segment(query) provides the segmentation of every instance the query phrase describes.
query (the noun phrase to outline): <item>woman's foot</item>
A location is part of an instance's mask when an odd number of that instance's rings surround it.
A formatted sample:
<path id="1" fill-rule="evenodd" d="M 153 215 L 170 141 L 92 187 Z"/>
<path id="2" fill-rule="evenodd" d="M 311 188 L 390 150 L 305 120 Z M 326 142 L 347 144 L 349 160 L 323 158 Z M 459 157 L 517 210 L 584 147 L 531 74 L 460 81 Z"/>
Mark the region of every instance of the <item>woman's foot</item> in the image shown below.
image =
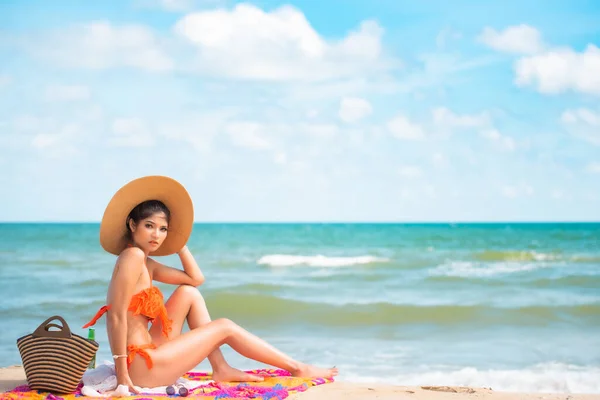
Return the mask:
<path id="1" fill-rule="evenodd" d="M 292 371 L 290 371 L 292 375 L 297 377 L 312 378 L 330 378 L 334 376 L 338 375 L 338 369 L 334 367 L 332 368 L 321 368 L 314 366 L 306 364 L 300 364 L 298 368 Z"/>
<path id="2" fill-rule="evenodd" d="M 249 374 L 237 369 L 230 366 L 226 366 L 214 372 L 213 370 L 212 379 L 217 382 L 259 382 L 264 381 L 264 377 L 256 375 Z"/>

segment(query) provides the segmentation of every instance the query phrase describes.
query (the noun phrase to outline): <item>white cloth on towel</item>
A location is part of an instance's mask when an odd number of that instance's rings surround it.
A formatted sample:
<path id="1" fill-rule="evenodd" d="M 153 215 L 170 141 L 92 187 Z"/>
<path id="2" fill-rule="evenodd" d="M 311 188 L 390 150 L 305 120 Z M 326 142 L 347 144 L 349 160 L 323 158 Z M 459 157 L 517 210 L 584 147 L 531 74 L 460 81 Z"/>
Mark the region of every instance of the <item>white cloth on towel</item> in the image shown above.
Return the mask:
<path id="1" fill-rule="evenodd" d="M 112 397 L 129 396 L 133 395 L 125 385 L 117 385 L 117 381 L 115 367 L 113 363 L 106 361 L 95 369 L 87 370 L 84 374 L 82 379 L 83 385 L 81 392 L 83 395 L 91 397 Z M 178 378 L 173 384 L 181 385 L 185 387 L 190 391 L 200 386 L 204 386 L 214 381 L 211 380 L 201 382 L 188 380 L 183 378 Z M 167 386 L 162 386 L 151 388 L 143 388 L 136 386 L 134 387 L 142 394 L 166 394 L 166 390 Z"/>

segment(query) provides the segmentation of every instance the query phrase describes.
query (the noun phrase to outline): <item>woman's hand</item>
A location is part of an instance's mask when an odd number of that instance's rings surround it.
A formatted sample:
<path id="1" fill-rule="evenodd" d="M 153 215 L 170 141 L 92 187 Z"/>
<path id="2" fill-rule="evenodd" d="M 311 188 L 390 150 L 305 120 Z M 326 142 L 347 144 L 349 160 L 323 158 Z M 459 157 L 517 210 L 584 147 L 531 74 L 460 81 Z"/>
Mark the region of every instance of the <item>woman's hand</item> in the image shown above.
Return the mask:
<path id="1" fill-rule="evenodd" d="M 146 261 L 149 270 L 153 280 L 167 284 L 180 285 L 186 284 L 196 287 L 202 285 L 205 280 L 204 276 L 187 245 L 184 245 L 177 253 L 181 261 L 183 268 L 183 270 L 166 266 L 148 257 Z"/>
<path id="2" fill-rule="evenodd" d="M 140 392 L 135 387 L 130 378 L 128 374 L 124 376 L 119 378 L 117 382 L 118 382 L 117 386 L 122 385 L 127 386 L 129 391 L 135 394 L 139 394 Z"/>

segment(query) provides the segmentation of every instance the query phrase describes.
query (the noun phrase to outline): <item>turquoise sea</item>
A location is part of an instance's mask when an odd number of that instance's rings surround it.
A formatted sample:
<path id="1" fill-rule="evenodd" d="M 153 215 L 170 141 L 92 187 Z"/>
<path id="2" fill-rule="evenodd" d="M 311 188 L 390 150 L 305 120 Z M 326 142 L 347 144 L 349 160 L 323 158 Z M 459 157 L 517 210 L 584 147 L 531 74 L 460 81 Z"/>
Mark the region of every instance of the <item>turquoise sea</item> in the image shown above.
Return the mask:
<path id="1" fill-rule="evenodd" d="M 512 391 L 600 393 L 600 224 L 196 224 L 189 244 L 207 279 L 200 288 L 214 318 L 228 317 L 302 361 L 341 368 L 340 380 L 389 382 L 399 384 L 472 385 Z M 98 243 L 98 224 L 0 224 L 0 321 L 0 367 L 21 363 L 15 339 L 31 332 L 48 317 L 57 313 L 65 318 L 75 333 L 88 335 L 81 327 L 103 304 L 115 257 L 103 251 Z M 104 318 L 97 324 L 100 363 L 110 358 Z M 255 368 L 263 365 L 244 359 L 226 347 L 225 354 L 232 365 L 241 368 Z M 162 262 L 179 267 L 177 257 L 157 257 Z M 167 297 L 175 287 L 158 284 Z M 197 369 L 209 369 L 206 360 Z"/>

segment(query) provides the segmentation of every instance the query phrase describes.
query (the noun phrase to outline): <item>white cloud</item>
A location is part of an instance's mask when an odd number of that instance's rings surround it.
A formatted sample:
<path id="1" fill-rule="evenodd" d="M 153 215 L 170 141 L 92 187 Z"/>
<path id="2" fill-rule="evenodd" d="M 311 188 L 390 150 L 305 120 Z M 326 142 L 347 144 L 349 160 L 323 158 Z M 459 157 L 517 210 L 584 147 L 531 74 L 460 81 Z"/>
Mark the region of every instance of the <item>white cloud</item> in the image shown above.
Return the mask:
<path id="1" fill-rule="evenodd" d="M 445 107 L 439 107 L 432 110 L 432 128 L 436 133 L 444 135 L 449 135 L 455 132 L 463 132 L 480 131 L 481 134 L 489 138 L 489 131 L 494 130 L 492 120 L 489 112 L 485 111 L 474 114 L 458 114 Z"/>
<path id="2" fill-rule="evenodd" d="M 112 126 L 112 130 L 115 134 L 109 141 L 113 146 L 122 147 L 149 147 L 154 146 L 155 143 L 154 138 L 149 130 L 145 121 L 140 118 L 135 117 L 131 118 L 118 118 L 113 121 Z"/>
<path id="3" fill-rule="evenodd" d="M 87 132 L 81 122 L 72 122 L 60 124 L 55 121 L 46 121 L 49 126 L 39 126 L 36 130 L 37 132 L 31 140 L 31 146 L 43 154 L 51 158 L 57 159 L 74 156 L 80 152 L 78 144 L 85 136 Z"/>
<path id="4" fill-rule="evenodd" d="M 445 167 L 449 165 L 449 162 L 444 154 L 440 153 L 434 153 L 432 157 L 432 164 L 437 168 L 441 168 Z"/>
<path id="5" fill-rule="evenodd" d="M 577 195 L 578 198 L 576 191 L 569 190 L 565 190 L 561 188 L 554 188 L 554 189 L 550 191 L 549 196 L 554 199 L 559 201 L 564 200 L 570 200 L 570 201 L 574 200 Z M 575 194 L 576 196 L 573 195 Z"/>
<path id="6" fill-rule="evenodd" d="M 514 53 L 523 55 L 514 63 L 515 81 L 516 86 L 534 86 L 540 93 L 551 94 L 561 93 L 570 90 L 600 96 L 600 50 L 595 44 L 589 44 L 583 52 L 577 52 L 568 47 L 551 47 L 543 43 L 540 32 L 536 29 L 527 25 L 510 26 L 500 33 L 487 26 L 479 36 L 478 40 L 499 51 Z"/>
<path id="7" fill-rule="evenodd" d="M 91 92 L 88 86 L 81 85 L 51 85 L 46 88 L 45 96 L 46 100 L 51 101 L 69 101 L 86 100 L 91 97 Z"/>
<path id="8" fill-rule="evenodd" d="M 411 121 L 407 116 L 402 115 L 398 115 L 387 123 L 387 127 L 391 134 L 395 137 L 399 139 L 406 140 L 419 140 L 424 138 L 425 134 L 423 128 L 418 124 Z"/>
<path id="9" fill-rule="evenodd" d="M 301 11 L 291 6 L 283 6 L 268 12 L 249 4 L 238 4 L 231 10 L 222 9 L 192 13 L 185 16 L 175 24 L 175 32 L 197 47 L 198 60 L 193 67 L 199 72 L 217 76 L 241 79 L 273 81 L 287 81 L 291 80 L 314 81 L 333 78 L 338 79 L 351 76 L 360 76 L 370 71 L 380 71 L 383 67 L 381 37 L 384 31 L 375 21 L 364 21 L 357 30 L 338 41 L 327 41 L 314 30 Z"/>
<path id="10" fill-rule="evenodd" d="M 74 123 L 72 123 L 65 126 L 60 129 L 55 133 L 39 133 L 34 136 L 32 142 L 32 146 L 39 149 L 43 149 L 54 146 L 59 145 L 63 142 L 76 135 L 80 132 L 80 126 Z"/>
<path id="11" fill-rule="evenodd" d="M 4 149 L 13 149 L 19 152 L 27 153 L 33 150 L 36 155 L 41 154 L 53 158 L 76 156 L 82 153 L 84 146 L 101 137 L 100 133 L 102 129 L 102 113 L 97 106 L 90 106 L 88 102 L 80 106 L 70 106 L 67 114 L 57 112 L 54 106 L 48 111 L 43 108 L 36 114 L 18 114 L 6 123 L 6 130 L 14 134 L 5 135 Z"/>
<path id="12" fill-rule="evenodd" d="M 351 123 L 357 122 L 372 113 L 372 107 L 370 103 L 366 100 L 361 98 L 351 97 L 345 97 L 341 100 L 339 112 L 339 116 L 344 122 Z"/>
<path id="13" fill-rule="evenodd" d="M 338 126 L 334 124 L 327 124 L 324 123 L 320 124 L 304 124 L 300 125 L 300 131 L 304 132 L 312 136 L 324 138 L 327 137 L 332 137 L 338 134 L 339 130 Z"/>
<path id="14" fill-rule="evenodd" d="M 522 54 L 531 54 L 540 52 L 545 48 L 539 31 L 528 25 L 522 24 L 515 26 L 511 26 L 499 32 L 492 28 L 486 27 L 478 37 L 479 41 L 496 50 L 504 52 Z"/>
<path id="15" fill-rule="evenodd" d="M 445 47 L 448 42 L 462 38 L 462 34 L 459 32 L 451 28 L 445 28 L 440 31 L 436 37 L 436 45 L 441 48 Z"/>
<path id="16" fill-rule="evenodd" d="M 158 135 L 170 141 L 180 141 L 188 143 L 192 145 L 194 149 L 200 152 L 207 153 L 211 151 L 214 139 L 223 132 L 226 124 L 236 116 L 237 112 L 235 109 L 225 108 L 219 108 L 200 113 L 187 113 L 183 115 L 178 115 L 158 124 L 157 129 Z"/>
<path id="17" fill-rule="evenodd" d="M 600 147 L 600 112 L 595 112 L 589 109 L 583 108 L 577 109 L 567 110 L 562 113 L 561 120 L 567 131 L 574 136 L 578 137 Z"/>
<path id="18" fill-rule="evenodd" d="M 535 55 L 520 58 L 515 64 L 515 83 L 519 86 L 533 85 L 540 93 L 555 94 L 571 90 L 594 95 L 600 95 L 600 49 L 591 43 L 583 52 L 579 53 L 570 48 L 557 48 Z"/>
<path id="19" fill-rule="evenodd" d="M 586 166 L 585 170 L 586 172 L 594 174 L 600 174 L 600 162 L 591 162 Z"/>
<path id="20" fill-rule="evenodd" d="M 458 54 L 438 51 L 434 53 L 421 53 L 417 55 L 417 59 L 421 62 L 422 66 L 408 75 L 400 82 L 394 84 L 394 90 L 416 95 L 421 88 L 442 88 L 454 85 L 464 79 L 469 71 L 475 70 L 491 64 L 497 61 L 497 56 L 486 55 L 470 58 L 465 58 Z"/>
<path id="21" fill-rule="evenodd" d="M 19 131 L 30 132 L 35 130 L 42 126 L 42 122 L 39 117 L 32 115 L 26 114 L 24 115 L 20 115 L 16 116 L 13 120 L 13 125 L 15 129 Z"/>
<path id="22" fill-rule="evenodd" d="M 165 9 L 171 11 L 178 11 L 185 10 L 189 9 L 192 5 L 193 2 L 189 0 L 159 0 L 160 5 Z"/>
<path id="23" fill-rule="evenodd" d="M 277 164 L 286 164 L 287 162 L 287 154 L 283 152 L 278 152 L 274 154 L 273 161 Z"/>
<path id="24" fill-rule="evenodd" d="M 431 135 L 435 134 L 448 135 L 458 131 L 480 131 L 482 135 L 490 139 L 502 139 L 501 141 L 504 146 L 510 146 L 511 139 L 503 137 L 502 138 L 496 137 L 499 133 L 494 131 L 493 122 L 490 113 L 486 111 L 474 114 L 458 114 L 445 107 L 438 107 L 431 110 L 431 120 L 426 123 L 413 122 L 409 117 L 401 114 L 391 119 L 387 124 L 387 129 L 394 136 L 400 139 L 409 139 L 413 140 L 422 139 L 426 136 L 426 132 L 430 132 Z M 441 165 L 444 161 L 440 159 L 438 161 Z"/>
<path id="25" fill-rule="evenodd" d="M 432 199 L 436 197 L 437 191 L 433 185 L 429 184 L 423 184 L 423 185 L 408 187 L 404 187 L 398 191 L 398 195 L 400 199 L 409 203 L 417 203 L 422 202 L 424 198 Z"/>
<path id="26" fill-rule="evenodd" d="M 408 178 L 415 178 L 419 177 L 423 174 L 422 170 L 418 166 L 410 165 L 406 165 L 398 168 L 397 171 L 400 176 Z"/>
<path id="27" fill-rule="evenodd" d="M 444 107 L 439 107 L 432 110 L 433 121 L 438 127 L 450 130 L 457 128 L 481 128 L 489 125 L 491 121 L 489 114 L 485 112 L 470 115 L 468 114 L 459 115 Z"/>
<path id="28" fill-rule="evenodd" d="M 502 192 L 503 196 L 510 198 L 513 198 L 517 197 L 518 193 L 518 189 L 512 186 L 505 186 L 503 187 L 502 188 Z"/>
<path id="29" fill-rule="evenodd" d="M 533 187 L 525 183 L 517 185 L 506 185 L 501 188 L 501 192 L 504 197 L 511 198 L 515 198 L 523 196 L 529 196 L 533 195 L 535 191 Z"/>
<path id="30" fill-rule="evenodd" d="M 98 21 L 74 26 L 64 31 L 51 35 L 45 43 L 34 47 L 33 51 L 64 66 L 94 69 L 103 69 L 117 67 L 133 67 L 151 71 L 165 71 L 173 69 L 173 62 L 163 50 L 160 41 L 147 27 L 140 25 L 129 25 L 117 26 L 105 21 Z"/>
<path id="31" fill-rule="evenodd" d="M 234 122 L 228 123 L 225 127 L 225 131 L 230 137 L 232 142 L 235 146 L 258 150 L 268 149 L 272 148 L 272 144 L 265 134 L 263 125 L 256 122 L 243 121 L 245 122 Z"/>
<path id="32" fill-rule="evenodd" d="M 319 111 L 315 109 L 311 109 L 306 112 L 306 118 L 311 119 L 315 118 L 319 115 Z"/>
<path id="33" fill-rule="evenodd" d="M 516 144 L 513 138 L 503 135 L 496 129 L 487 129 L 480 132 L 481 136 L 496 144 L 502 149 L 510 151 L 514 151 L 516 148 Z"/>
<path id="34" fill-rule="evenodd" d="M 582 122 L 591 126 L 600 127 L 600 113 L 596 113 L 592 110 L 586 109 L 581 108 L 576 110 L 567 110 L 562 114 L 561 119 L 563 123 L 575 123 Z"/>
<path id="35" fill-rule="evenodd" d="M 0 88 L 5 87 L 3 86 L 8 86 L 12 81 L 12 80 L 9 76 L 5 75 L 0 75 Z"/>
<path id="36" fill-rule="evenodd" d="M 138 7 L 147 8 L 158 8 L 172 12 L 180 12 L 189 10 L 209 7 L 213 7 L 224 4 L 226 0 L 134 0 L 134 5 Z"/>
<path id="37" fill-rule="evenodd" d="M 400 66 L 401 61 L 384 53 L 382 42 L 383 29 L 376 21 L 366 20 L 344 34 L 336 37 L 323 37 L 316 31 L 300 10 L 288 5 L 269 10 L 263 10 L 254 5 L 243 3 L 232 7 L 198 11 L 185 14 L 172 25 L 171 33 L 159 33 L 142 24 L 120 24 L 102 20 L 73 25 L 54 32 L 48 32 L 42 37 L 25 37 L 28 50 L 38 57 L 64 67 L 92 69 L 130 68 L 156 72 L 178 71 L 188 74 L 237 80 L 255 80 L 271 82 L 287 82 L 283 96 L 323 99 L 329 97 L 358 96 L 369 91 L 390 93 L 397 90 L 397 81 L 389 72 Z M 180 9 L 186 5 L 178 2 L 163 5 Z M 152 0 L 154 8 L 159 0 Z"/>
<path id="38" fill-rule="evenodd" d="M 365 76 L 343 77 L 326 81 L 310 82 L 304 81 L 286 82 L 282 95 L 287 101 L 306 104 L 328 106 L 329 102 L 343 97 L 354 97 L 360 94 L 364 96 L 372 94 L 377 94 L 392 95 L 397 93 L 399 89 L 398 81 L 386 74 Z"/>
<path id="39" fill-rule="evenodd" d="M 427 196 L 431 198 L 435 198 L 436 196 L 437 191 L 435 187 L 433 185 L 429 184 L 425 184 L 423 187 L 423 191 Z"/>
<path id="40" fill-rule="evenodd" d="M 33 147 L 42 149 L 56 144 L 61 140 L 61 134 L 38 134 L 33 138 L 32 143 Z"/>

